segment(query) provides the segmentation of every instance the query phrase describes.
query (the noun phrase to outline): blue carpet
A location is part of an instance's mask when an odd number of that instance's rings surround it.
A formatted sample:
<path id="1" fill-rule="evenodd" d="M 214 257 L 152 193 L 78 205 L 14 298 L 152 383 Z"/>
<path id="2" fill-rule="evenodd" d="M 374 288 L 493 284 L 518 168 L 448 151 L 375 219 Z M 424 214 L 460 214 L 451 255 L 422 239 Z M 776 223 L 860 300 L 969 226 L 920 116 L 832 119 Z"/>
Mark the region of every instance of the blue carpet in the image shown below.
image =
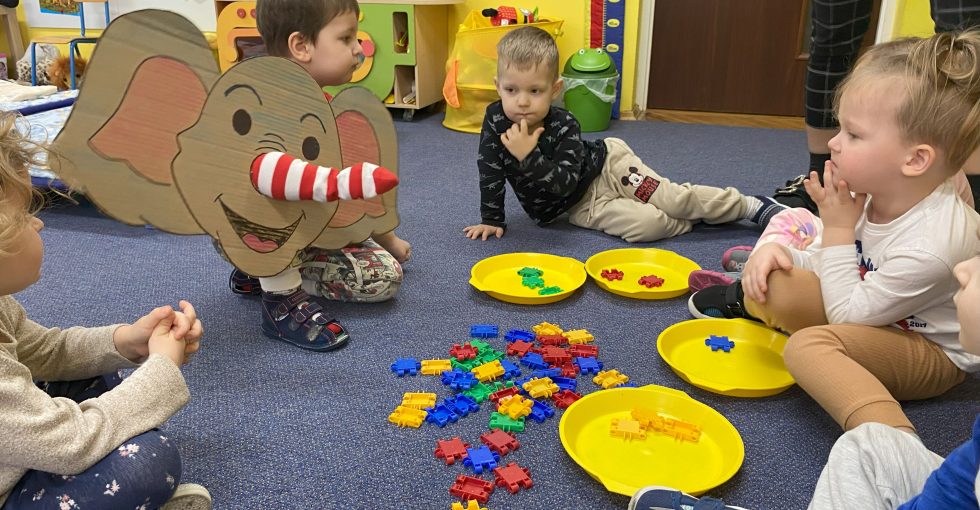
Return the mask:
<path id="1" fill-rule="evenodd" d="M 543 229 L 532 224 L 508 191 L 508 232 L 502 239 L 485 242 L 465 240 L 461 228 L 479 222 L 476 156 L 478 136 L 443 129 L 439 113 L 397 125 L 401 154 L 400 234 L 414 245 L 414 259 L 405 266 L 406 281 L 395 301 L 374 305 L 338 304 L 332 310 L 353 333 L 352 344 L 338 352 L 315 354 L 261 336 L 259 302 L 231 294 L 226 284 L 231 267 L 215 253 L 208 238 L 176 236 L 106 220 L 90 207 L 55 208 L 44 213 L 46 253 L 41 282 L 18 296 L 35 320 L 51 326 L 92 325 L 130 321 L 157 305 L 187 298 L 201 311 L 206 331 L 201 353 L 184 371 L 193 396 L 190 404 L 164 427 L 182 448 L 185 480 L 208 486 L 219 509 L 335 508 L 447 509 L 453 500 L 446 492 L 463 466 L 446 466 L 433 455 L 436 440 L 459 436 L 474 444 L 486 429 L 490 406 L 443 429 L 427 424 L 420 429 L 400 429 L 385 420 L 407 390 L 450 394 L 434 377 L 396 377 L 388 369 L 396 357 L 445 358 L 450 344 L 466 339 L 470 323 L 495 323 L 503 330 L 549 321 L 569 329 L 586 328 L 596 336 L 603 361 L 641 384 L 658 384 L 683 391 L 721 412 L 737 427 L 745 442 L 745 463 L 732 479 L 709 493 L 733 504 L 756 509 L 804 508 L 839 429 L 798 387 L 762 400 L 727 398 L 700 390 L 680 380 L 657 355 L 655 338 L 666 327 L 689 318 L 684 297 L 663 301 L 636 301 L 610 294 L 587 282 L 571 299 L 536 308 L 495 301 L 468 286 L 469 267 L 486 256 L 532 250 L 584 259 L 599 251 L 628 246 L 623 240 L 563 223 Z M 745 193 L 762 194 L 801 172 L 807 162 L 804 137 L 801 131 L 719 127 L 652 122 L 616 122 L 602 135 L 624 138 L 649 165 L 675 181 L 738 187 Z M 559 444 L 557 416 L 544 424 L 529 423 L 520 449 L 504 458 L 530 468 L 535 487 L 514 496 L 498 488 L 487 505 L 491 509 L 625 508 L 628 498 L 608 492 L 574 463 Z M 944 455 L 967 437 L 977 409 L 978 381 L 972 379 L 941 398 L 906 405 L 927 446 Z M 720 227 L 699 226 L 691 234 L 644 245 L 673 250 L 710 269 L 719 269 L 721 253 L 731 245 L 752 244 L 757 232 L 751 224 Z M 590 393 L 596 386 L 581 376 L 580 387 Z"/>

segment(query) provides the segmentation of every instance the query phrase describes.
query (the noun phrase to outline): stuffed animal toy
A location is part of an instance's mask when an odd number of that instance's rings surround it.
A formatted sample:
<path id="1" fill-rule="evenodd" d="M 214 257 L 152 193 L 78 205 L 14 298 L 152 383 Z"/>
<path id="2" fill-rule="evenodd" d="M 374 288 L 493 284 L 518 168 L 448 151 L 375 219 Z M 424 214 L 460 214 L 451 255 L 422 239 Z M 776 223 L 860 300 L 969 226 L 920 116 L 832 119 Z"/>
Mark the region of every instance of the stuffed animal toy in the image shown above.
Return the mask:
<path id="1" fill-rule="evenodd" d="M 37 66 L 37 85 L 46 85 L 51 83 L 47 75 L 47 71 L 50 64 L 60 56 L 60 52 L 56 46 L 49 44 L 37 44 L 35 51 Z M 24 56 L 16 62 L 17 81 L 28 84 L 31 84 L 31 54 L 29 48 Z"/>
<path id="2" fill-rule="evenodd" d="M 70 63 L 69 58 L 65 56 L 61 56 L 51 62 L 46 69 L 47 77 L 51 84 L 57 86 L 59 90 L 67 90 L 71 88 L 71 80 Z M 75 81 L 76 87 L 80 87 L 81 83 L 81 79 L 87 65 L 87 61 L 81 57 L 75 57 Z"/>
<path id="3" fill-rule="evenodd" d="M 490 8 L 484 9 L 480 12 L 490 19 L 493 26 L 504 26 L 516 24 L 518 23 L 517 11 L 514 7 L 504 6 L 500 6 L 496 9 Z"/>

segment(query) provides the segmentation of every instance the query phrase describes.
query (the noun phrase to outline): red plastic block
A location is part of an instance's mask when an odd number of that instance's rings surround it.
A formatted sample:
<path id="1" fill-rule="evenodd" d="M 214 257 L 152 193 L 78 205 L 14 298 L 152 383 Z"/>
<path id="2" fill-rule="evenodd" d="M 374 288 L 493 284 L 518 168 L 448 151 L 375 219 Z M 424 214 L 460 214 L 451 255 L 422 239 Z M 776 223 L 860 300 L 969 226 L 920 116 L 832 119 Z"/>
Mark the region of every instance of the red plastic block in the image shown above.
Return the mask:
<path id="1" fill-rule="evenodd" d="M 580 344 L 571 346 L 567 350 L 572 357 L 591 357 L 598 358 L 599 348 L 595 345 Z"/>
<path id="2" fill-rule="evenodd" d="M 571 390 L 566 389 L 552 395 L 552 398 L 558 408 L 564 409 L 568 407 L 583 396 Z"/>
<path id="3" fill-rule="evenodd" d="M 576 364 L 572 363 L 566 363 L 560 366 L 562 372 L 562 376 L 567 377 L 573 378 L 577 377 L 580 372 L 580 368 Z"/>
<path id="4" fill-rule="evenodd" d="M 456 358 L 458 361 L 462 361 L 475 358 L 478 353 L 478 348 L 473 346 L 467 342 L 462 345 L 458 344 L 454 344 L 449 351 L 449 355 Z"/>
<path id="5" fill-rule="evenodd" d="M 490 395 L 489 398 L 493 403 L 499 405 L 500 400 L 504 398 L 520 394 L 521 388 L 515 386 L 502 389 L 495 392 Z"/>
<path id="6" fill-rule="evenodd" d="M 455 437 L 449 440 L 437 440 L 437 447 L 434 452 L 436 457 L 444 459 L 446 465 L 451 465 L 467 456 L 466 449 L 470 447 L 470 444 L 463 442 L 459 437 Z"/>
<path id="7" fill-rule="evenodd" d="M 528 353 L 533 346 L 531 343 L 523 341 L 518 340 L 508 344 L 506 350 L 506 354 L 512 356 L 523 356 Z"/>
<path id="8" fill-rule="evenodd" d="M 572 357 L 566 349 L 561 347 L 548 345 L 550 346 L 541 347 L 543 360 L 553 366 L 559 366 L 564 364 L 570 362 Z"/>
<path id="9" fill-rule="evenodd" d="M 481 435 L 479 439 L 492 450 L 496 452 L 502 456 L 520 447 L 520 443 L 514 434 L 498 429 L 492 431 Z"/>
<path id="10" fill-rule="evenodd" d="M 647 275 L 642 277 L 638 280 L 638 284 L 645 286 L 648 288 L 659 287 L 664 283 L 663 279 L 658 277 L 655 275 Z"/>
<path id="11" fill-rule="evenodd" d="M 496 485 L 505 488 L 513 494 L 516 494 L 522 486 L 525 490 L 532 488 L 533 484 L 528 468 L 522 467 L 512 461 L 505 466 L 496 468 L 493 470 L 496 480 Z"/>
<path id="12" fill-rule="evenodd" d="M 624 273 L 614 268 L 609 269 L 603 269 L 600 273 L 601 277 L 610 281 L 617 280 L 622 280 L 624 276 Z"/>
<path id="13" fill-rule="evenodd" d="M 568 343 L 568 339 L 563 335 L 537 335 L 536 340 L 543 346 L 559 346 L 564 345 Z"/>
<path id="14" fill-rule="evenodd" d="M 494 488 L 493 484 L 480 478 L 459 474 L 449 491 L 450 494 L 463 500 L 474 499 L 478 501 L 482 504 L 486 503 Z"/>

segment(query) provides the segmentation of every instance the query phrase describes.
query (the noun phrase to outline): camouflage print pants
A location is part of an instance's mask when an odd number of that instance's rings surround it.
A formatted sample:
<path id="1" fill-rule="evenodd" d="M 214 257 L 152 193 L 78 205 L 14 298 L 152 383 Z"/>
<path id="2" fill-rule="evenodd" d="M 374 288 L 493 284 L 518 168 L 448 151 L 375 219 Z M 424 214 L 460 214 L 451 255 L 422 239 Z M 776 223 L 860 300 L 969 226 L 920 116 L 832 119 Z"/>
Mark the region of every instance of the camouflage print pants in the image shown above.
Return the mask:
<path id="1" fill-rule="evenodd" d="M 339 250 L 328 250 L 309 248 L 300 253 L 298 266 L 303 280 L 303 288 L 306 292 L 332 300 L 352 302 L 379 302 L 393 298 L 398 291 L 403 280 L 403 272 L 400 264 L 394 257 L 375 242 L 370 239 L 361 244 L 351 245 Z"/>

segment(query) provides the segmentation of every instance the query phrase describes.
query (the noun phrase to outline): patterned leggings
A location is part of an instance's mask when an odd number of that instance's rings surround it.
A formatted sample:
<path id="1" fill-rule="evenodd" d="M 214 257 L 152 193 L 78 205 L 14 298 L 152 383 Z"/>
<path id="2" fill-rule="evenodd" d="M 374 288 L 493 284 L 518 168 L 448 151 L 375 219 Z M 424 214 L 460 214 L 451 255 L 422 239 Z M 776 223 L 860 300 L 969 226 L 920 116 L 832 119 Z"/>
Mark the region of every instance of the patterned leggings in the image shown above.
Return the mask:
<path id="1" fill-rule="evenodd" d="M 12 490 L 9 497 L 0 510 L 72 510 L 76 509 L 127 510 L 146 510 L 159 508 L 172 496 L 179 482 L 182 470 L 181 462 L 176 445 L 158 430 L 151 430 L 127 441 L 111 453 L 82 473 L 75 475 L 60 475 L 33 470 L 26 473 Z M 40 384 L 42 388 L 53 397 L 66 397 L 78 402 L 98 396 L 118 384 L 121 380 L 117 374 L 111 374 L 88 380 Z"/>
<path id="2" fill-rule="evenodd" d="M 839 127 L 833 111 L 833 97 L 835 89 L 847 74 L 858 55 L 863 38 L 869 27 L 874 0 L 813 0 L 811 7 L 812 40 L 806 76 L 805 113 L 807 126 L 820 129 L 833 129 Z M 931 13 L 937 33 L 980 25 L 980 0 L 930 0 Z"/>

